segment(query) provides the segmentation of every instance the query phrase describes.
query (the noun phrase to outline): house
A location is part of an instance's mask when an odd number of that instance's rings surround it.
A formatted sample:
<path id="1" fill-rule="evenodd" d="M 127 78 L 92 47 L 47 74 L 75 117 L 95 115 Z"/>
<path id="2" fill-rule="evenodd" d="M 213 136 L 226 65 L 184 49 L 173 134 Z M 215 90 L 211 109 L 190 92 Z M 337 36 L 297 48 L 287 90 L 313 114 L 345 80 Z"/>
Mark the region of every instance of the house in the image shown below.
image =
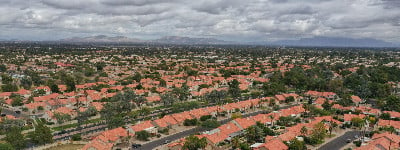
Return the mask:
<path id="1" fill-rule="evenodd" d="M 350 97 L 352 98 L 351 99 L 356 106 L 357 106 L 364 101 L 358 96 L 354 95 Z"/>
<path id="2" fill-rule="evenodd" d="M 141 131 L 146 131 L 150 133 L 155 135 L 156 133 L 157 135 L 157 127 L 154 126 L 151 122 L 152 121 L 145 121 L 140 123 L 139 123 L 133 126 L 131 126 L 131 128 L 134 132 L 135 133 Z"/>
<path id="3" fill-rule="evenodd" d="M 170 128 L 175 127 L 179 124 L 178 123 L 171 115 L 165 115 L 163 118 L 157 119 L 152 122 L 153 124 L 154 125 L 158 127 L 159 128 Z"/>
<path id="4" fill-rule="evenodd" d="M 368 142 L 367 145 L 364 145 L 354 149 L 357 150 L 384 150 L 399 149 L 400 145 L 400 137 L 399 135 L 391 134 L 387 132 L 379 134 L 378 133 L 373 135 L 374 136 L 370 139 L 373 141 Z"/>
<path id="5" fill-rule="evenodd" d="M 255 121 L 250 117 L 246 117 L 248 118 L 235 118 L 237 119 L 230 121 L 233 123 L 237 126 L 242 130 L 243 130 L 251 126 L 256 125 L 256 121 Z"/>
<path id="6" fill-rule="evenodd" d="M 115 144 L 121 143 L 123 138 L 125 138 L 129 135 L 133 136 L 135 134 L 128 134 L 128 131 L 122 128 L 122 127 L 118 127 L 120 128 L 117 128 L 109 130 L 103 132 L 94 139 L 87 144 L 81 149 L 84 150 L 111 150 Z"/>
<path id="7" fill-rule="evenodd" d="M 365 118 L 366 115 L 362 114 L 357 115 L 353 114 L 344 114 L 344 123 L 351 123 L 351 121 L 352 119 L 357 117 L 362 119 Z"/>
<path id="8" fill-rule="evenodd" d="M 272 139 L 274 140 L 267 141 L 263 144 L 255 148 L 254 150 L 287 150 L 290 148 L 280 140 L 278 139 Z"/>
<path id="9" fill-rule="evenodd" d="M 240 135 L 241 130 L 238 126 L 231 122 L 226 124 L 225 124 L 215 129 L 202 134 L 207 140 L 210 145 L 212 145 L 214 149 L 220 149 L 217 145 L 222 142 L 226 140 L 230 140 L 234 137 L 238 135 Z"/>

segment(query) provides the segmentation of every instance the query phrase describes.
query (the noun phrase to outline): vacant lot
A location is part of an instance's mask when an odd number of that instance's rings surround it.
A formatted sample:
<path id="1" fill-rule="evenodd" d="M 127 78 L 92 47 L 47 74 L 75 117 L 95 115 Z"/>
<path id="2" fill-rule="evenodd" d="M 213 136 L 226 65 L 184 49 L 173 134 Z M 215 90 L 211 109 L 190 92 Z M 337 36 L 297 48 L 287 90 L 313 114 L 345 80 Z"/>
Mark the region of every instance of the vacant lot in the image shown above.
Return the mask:
<path id="1" fill-rule="evenodd" d="M 80 149 L 85 145 L 70 144 L 64 144 L 66 145 L 62 145 L 54 147 L 47 149 L 48 150 L 75 150 Z"/>

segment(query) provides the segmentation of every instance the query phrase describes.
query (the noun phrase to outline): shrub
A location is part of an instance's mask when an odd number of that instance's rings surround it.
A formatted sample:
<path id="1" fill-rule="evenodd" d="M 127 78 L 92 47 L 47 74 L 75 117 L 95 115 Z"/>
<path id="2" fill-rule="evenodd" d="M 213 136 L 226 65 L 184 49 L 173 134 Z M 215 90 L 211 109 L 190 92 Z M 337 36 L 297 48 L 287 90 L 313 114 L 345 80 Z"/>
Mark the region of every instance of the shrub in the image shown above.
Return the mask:
<path id="1" fill-rule="evenodd" d="M 200 121 L 205 121 L 212 118 L 212 116 L 210 115 L 205 115 L 200 117 Z"/>
<path id="2" fill-rule="evenodd" d="M 74 135 L 70 138 L 74 141 L 78 141 L 82 140 L 82 138 L 80 134 L 76 134 Z"/>

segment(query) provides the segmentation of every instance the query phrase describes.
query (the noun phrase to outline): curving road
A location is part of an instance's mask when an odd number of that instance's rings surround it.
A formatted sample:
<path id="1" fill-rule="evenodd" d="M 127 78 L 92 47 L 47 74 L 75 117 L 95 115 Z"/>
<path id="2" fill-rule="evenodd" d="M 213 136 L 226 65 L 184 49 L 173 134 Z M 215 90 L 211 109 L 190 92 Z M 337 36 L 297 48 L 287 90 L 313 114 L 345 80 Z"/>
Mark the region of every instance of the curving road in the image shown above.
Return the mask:
<path id="1" fill-rule="evenodd" d="M 346 133 L 339 137 L 327 143 L 319 148 L 317 149 L 320 150 L 339 150 L 347 144 L 347 139 L 351 139 L 353 142 L 355 135 L 360 135 L 360 131 L 347 131 Z"/>

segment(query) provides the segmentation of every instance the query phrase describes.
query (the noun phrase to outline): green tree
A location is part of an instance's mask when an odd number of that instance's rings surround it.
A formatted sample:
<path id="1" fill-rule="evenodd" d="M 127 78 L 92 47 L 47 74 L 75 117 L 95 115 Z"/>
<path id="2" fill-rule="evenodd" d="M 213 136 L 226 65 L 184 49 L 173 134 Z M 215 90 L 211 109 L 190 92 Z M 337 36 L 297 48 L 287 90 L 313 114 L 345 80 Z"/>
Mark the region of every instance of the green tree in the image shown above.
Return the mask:
<path id="1" fill-rule="evenodd" d="M 59 93 L 60 92 L 57 84 L 52 84 L 50 87 L 50 88 L 53 94 L 54 93 Z"/>
<path id="2" fill-rule="evenodd" d="M 302 141 L 300 141 L 295 138 L 296 139 L 291 140 L 288 145 L 289 149 L 292 150 L 306 150 L 307 148 L 304 142 Z"/>
<path id="3" fill-rule="evenodd" d="M 76 82 L 74 78 L 71 76 L 67 76 L 66 78 L 65 76 L 64 83 L 66 84 L 67 88 L 66 92 L 68 92 L 75 91 L 76 87 L 75 86 Z"/>
<path id="4" fill-rule="evenodd" d="M 54 117 L 56 118 L 58 124 L 62 124 L 67 121 L 70 121 L 72 119 L 70 115 L 69 114 L 59 113 L 55 112 L 57 113 L 54 113 Z"/>
<path id="5" fill-rule="evenodd" d="M 331 110 L 332 105 L 330 104 L 328 100 L 324 100 L 326 101 L 321 105 L 324 109 L 325 110 Z"/>
<path id="6" fill-rule="evenodd" d="M 384 109 L 387 110 L 400 112 L 400 98 L 396 96 L 392 95 L 384 99 L 385 102 Z"/>
<path id="7" fill-rule="evenodd" d="M 300 131 L 300 133 L 304 136 L 306 136 L 308 134 L 308 130 L 306 126 L 303 126 Z"/>
<path id="8" fill-rule="evenodd" d="M 327 133 L 325 127 L 324 123 L 320 122 L 316 124 L 315 124 L 312 131 L 311 138 L 312 139 L 318 141 L 317 143 L 321 143 L 324 139 Z"/>
<path id="9" fill-rule="evenodd" d="M 207 120 L 202 123 L 201 124 L 202 127 L 210 129 L 216 128 L 220 126 L 220 124 L 217 120 L 211 119 L 209 119 Z"/>
<path id="10" fill-rule="evenodd" d="M 258 143 L 262 142 L 262 141 L 265 136 L 263 135 L 263 131 L 260 127 L 256 126 L 251 126 L 246 129 L 245 130 L 245 135 L 247 139 L 250 143 L 258 142 Z"/>
<path id="11" fill-rule="evenodd" d="M 18 86 L 14 84 L 5 84 L 1 86 L 2 91 L 5 92 L 14 92 L 18 91 Z"/>
<path id="12" fill-rule="evenodd" d="M 207 102 L 211 103 L 215 103 L 220 104 L 222 103 L 224 99 L 227 95 L 226 91 L 222 90 L 221 91 L 213 90 L 212 92 L 205 94 L 205 96 L 204 97 Z"/>
<path id="13" fill-rule="evenodd" d="M 203 149 L 207 146 L 207 142 L 205 138 L 204 137 L 200 139 L 196 136 L 192 135 L 190 136 L 186 138 L 185 137 L 185 142 L 182 148 L 182 150 L 194 150 Z"/>
<path id="14" fill-rule="evenodd" d="M 233 98 L 236 98 L 241 96 L 241 91 L 239 87 L 239 83 L 240 84 L 238 80 L 234 79 L 234 80 L 228 83 L 229 84 L 229 88 L 228 91 Z"/>
<path id="15" fill-rule="evenodd" d="M 136 138 L 139 140 L 144 141 L 148 141 L 149 139 L 148 138 L 150 137 L 150 133 L 144 130 L 142 131 L 136 132 Z"/>
<path id="16" fill-rule="evenodd" d="M 0 72 L 4 72 L 7 71 L 7 66 L 3 64 L 0 64 Z"/>
<path id="17" fill-rule="evenodd" d="M 49 127 L 47 127 L 44 123 L 40 122 L 37 122 L 39 123 L 33 126 L 35 126 L 34 129 L 36 129 L 32 132 L 30 132 L 30 138 L 32 142 L 36 144 L 41 145 L 48 143 L 52 143 L 53 141 L 53 136 L 51 131 Z"/>
<path id="18" fill-rule="evenodd" d="M 10 128 L 12 129 L 6 133 L 5 141 L 6 141 L 12 145 L 15 149 L 21 149 L 25 148 L 26 144 L 25 138 L 21 133 L 21 128 L 17 127 L 12 127 L 14 128 Z"/>
<path id="19" fill-rule="evenodd" d="M 11 144 L 6 142 L 7 143 L 0 143 L 0 149 L 3 150 L 15 150 L 15 149 Z"/>
<path id="20" fill-rule="evenodd" d="M 185 119 L 183 124 L 185 125 L 183 126 L 196 126 L 198 124 L 198 120 L 195 118 L 193 119 Z"/>
<path id="21" fill-rule="evenodd" d="M 358 117 L 355 117 L 351 119 L 351 122 L 353 126 L 361 128 L 364 121 L 363 119 Z"/>

